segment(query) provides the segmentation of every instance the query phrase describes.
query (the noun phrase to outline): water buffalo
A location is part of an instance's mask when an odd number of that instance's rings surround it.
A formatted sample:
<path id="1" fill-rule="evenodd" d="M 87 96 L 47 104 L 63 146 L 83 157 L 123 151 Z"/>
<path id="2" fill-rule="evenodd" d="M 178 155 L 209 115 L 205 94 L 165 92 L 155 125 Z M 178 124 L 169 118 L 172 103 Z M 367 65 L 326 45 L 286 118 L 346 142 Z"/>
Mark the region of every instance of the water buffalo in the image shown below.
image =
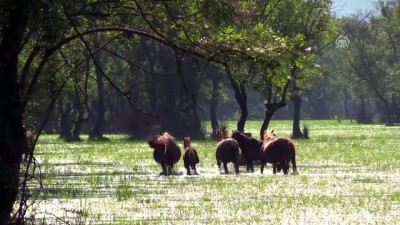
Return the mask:
<path id="1" fill-rule="evenodd" d="M 216 155 L 217 164 L 220 169 L 221 165 L 222 164 L 223 164 L 225 172 L 226 173 L 228 173 L 227 163 L 232 162 L 234 165 L 236 174 L 240 173 L 239 172 L 239 167 L 238 163 L 239 157 L 239 145 L 237 141 L 235 139 L 231 138 L 227 138 L 227 134 L 225 126 L 217 130 L 217 135 L 219 143 L 217 144 Z"/>
<path id="2" fill-rule="evenodd" d="M 175 138 L 166 132 L 159 136 L 152 135 L 147 137 L 147 141 L 150 147 L 154 149 L 153 154 L 154 159 L 157 163 L 161 164 L 162 170 L 160 175 L 170 175 L 174 164 L 176 164 L 180 159 L 181 155 L 181 151 L 179 146 Z"/>
<path id="3" fill-rule="evenodd" d="M 232 133 L 231 137 L 237 141 L 242 152 L 242 157 L 246 160 L 247 166 L 247 171 L 252 170 L 250 171 L 254 172 L 254 168 L 253 161 L 260 161 L 260 151 L 263 144 L 263 141 L 252 138 L 242 132 L 236 130 Z"/>
<path id="4" fill-rule="evenodd" d="M 194 174 L 197 175 L 196 166 L 199 162 L 199 158 L 197 152 L 197 150 L 193 147 L 191 145 L 190 137 L 186 137 L 183 139 L 184 145 L 184 147 L 185 151 L 183 157 L 184 165 L 187 171 L 187 175 L 191 175 L 190 169 L 191 167 L 194 171 Z"/>
<path id="5" fill-rule="evenodd" d="M 298 174 L 297 170 L 296 161 L 296 152 L 295 147 L 293 143 L 290 138 L 285 137 L 281 138 L 276 138 L 272 135 L 273 131 L 270 133 L 266 131 L 264 133 L 264 142 L 261 148 L 261 155 L 260 153 L 261 161 L 261 173 L 263 173 L 264 166 L 268 163 L 271 163 L 273 166 L 273 172 L 275 175 L 278 169 L 283 169 L 284 174 L 288 174 L 289 166 L 289 162 L 291 162 L 293 167 L 293 173 Z"/>

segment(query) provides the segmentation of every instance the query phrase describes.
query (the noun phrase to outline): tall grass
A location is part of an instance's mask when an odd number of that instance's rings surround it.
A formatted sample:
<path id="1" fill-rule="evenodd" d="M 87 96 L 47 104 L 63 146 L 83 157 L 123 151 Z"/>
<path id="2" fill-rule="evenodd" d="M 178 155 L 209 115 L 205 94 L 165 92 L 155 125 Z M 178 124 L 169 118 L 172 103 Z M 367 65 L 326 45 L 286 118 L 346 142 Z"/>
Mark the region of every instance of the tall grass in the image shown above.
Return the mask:
<path id="1" fill-rule="evenodd" d="M 159 176 L 160 166 L 152 159 L 152 150 L 144 140 L 128 141 L 125 135 L 108 135 L 110 142 L 92 142 L 64 143 L 53 135 L 42 136 L 38 143 L 35 155 L 42 164 L 44 190 L 39 200 L 30 213 L 34 215 L 37 223 L 45 221 L 49 224 L 64 221 L 74 224 L 78 223 L 101 224 L 133 224 L 137 223 L 162 224 L 168 223 L 189 224 L 202 224 L 227 223 L 242 224 L 257 223 L 288 224 L 336 224 L 340 223 L 363 224 L 396 224 L 400 219 L 400 127 L 388 127 L 381 125 L 361 125 L 347 121 L 339 123 L 335 120 L 303 121 L 310 129 L 310 140 L 294 140 L 297 150 L 297 158 L 300 176 L 272 175 L 271 166 L 267 166 L 267 174 L 261 175 L 257 167 L 255 173 L 246 173 L 244 168 L 240 168 L 240 174 L 223 174 L 216 168 L 215 153 L 216 141 L 208 139 L 202 140 L 193 140 L 193 144 L 198 150 L 200 161 L 198 168 L 199 176 L 185 176 L 182 159 L 175 167 L 175 175 L 167 177 Z M 289 136 L 291 132 L 291 121 L 272 121 L 270 127 L 279 136 Z M 254 137 L 258 137 L 261 121 L 247 121 L 246 132 L 251 132 Z M 235 129 L 236 123 L 228 120 L 228 129 Z M 204 127 L 210 127 L 206 122 Z"/>

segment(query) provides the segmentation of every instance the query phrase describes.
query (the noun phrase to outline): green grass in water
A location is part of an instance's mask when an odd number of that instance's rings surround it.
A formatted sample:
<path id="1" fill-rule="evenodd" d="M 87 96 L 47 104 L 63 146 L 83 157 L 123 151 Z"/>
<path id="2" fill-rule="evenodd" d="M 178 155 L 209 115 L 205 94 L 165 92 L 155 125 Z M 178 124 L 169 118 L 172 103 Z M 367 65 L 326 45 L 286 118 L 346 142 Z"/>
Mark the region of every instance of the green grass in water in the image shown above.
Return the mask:
<path id="1" fill-rule="evenodd" d="M 191 141 L 197 149 L 201 161 L 198 167 L 199 176 L 186 176 L 182 159 L 175 166 L 175 175 L 167 177 L 157 176 L 161 169 L 152 157 L 152 150 L 144 140 L 129 141 L 125 135 L 105 135 L 111 140 L 107 142 L 88 142 L 66 143 L 58 139 L 56 135 L 42 135 L 35 150 L 35 156 L 41 164 L 44 188 L 29 214 L 34 214 L 36 223 L 52 224 L 62 220 L 72 224 L 134 224 L 138 223 L 151 224 L 211 224 L 220 223 L 247 224 L 252 223 L 277 224 L 396 224 L 400 219 L 400 127 L 388 127 L 381 125 L 362 125 L 345 121 L 339 123 L 335 120 L 307 120 L 302 122 L 310 128 L 310 140 L 294 140 L 297 150 L 298 176 L 273 175 L 269 164 L 265 174 L 261 175 L 257 165 L 255 173 L 246 173 L 245 167 L 241 167 L 239 176 L 233 173 L 233 166 L 229 167 L 231 173 L 226 175 L 221 173 L 216 166 L 215 153 L 216 141 L 208 139 Z M 291 121 L 272 121 L 269 128 L 274 130 L 278 137 L 289 136 L 291 132 Z M 246 132 L 250 132 L 257 138 L 262 121 L 247 121 Z M 229 132 L 236 127 L 235 121 L 227 121 Z M 205 122 L 204 127 L 209 127 L 209 122 Z"/>

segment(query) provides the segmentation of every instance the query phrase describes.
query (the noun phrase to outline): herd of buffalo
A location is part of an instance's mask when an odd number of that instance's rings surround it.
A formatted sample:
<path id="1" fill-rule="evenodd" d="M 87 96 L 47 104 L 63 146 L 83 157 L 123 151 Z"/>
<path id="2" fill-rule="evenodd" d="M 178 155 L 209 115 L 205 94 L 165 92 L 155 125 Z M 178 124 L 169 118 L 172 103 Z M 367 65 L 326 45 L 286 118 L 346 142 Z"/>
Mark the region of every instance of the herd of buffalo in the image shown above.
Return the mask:
<path id="1" fill-rule="evenodd" d="M 254 162 L 261 163 L 261 173 L 263 173 L 265 165 L 268 163 L 272 164 L 274 174 L 283 170 L 284 174 L 288 174 L 289 164 L 292 163 L 293 173 L 298 175 L 296 163 L 296 151 L 293 142 L 288 138 L 276 138 L 273 132 L 269 132 L 265 131 L 263 140 L 258 140 L 245 133 L 238 131 L 233 131 L 231 137 L 228 137 L 226 128 L 224 127 L 218 129 L 216 134 L 218 138 L 218 142 L 216 150 L 216 156 L 217 164 L 219 168 L 223 165 L 225 173 L 228 173 L 227 163 L 233 163 L 236 173 L 239 173 L 239 165 L 242 161 L 246 161 L 247 171 L 254 171 Z M 169 175 L 173 166 L 181 159 L 181 150 L 175 138 L 166 132 L 157 136 L 149 136 L 147 139 L 149 146 L 154 149 L 153 154 L 155 161 L 161 165 L 162 169 L 161 175 Z M 184 165 L 187 171 L 187 175 L 191 175 L 191 171 L 197 176 L 196 166 L 199 162 L 199 158 L 196 149 L 191 145 L 189 136 L 183 139 L 185 151 L 183 157 Z"/>

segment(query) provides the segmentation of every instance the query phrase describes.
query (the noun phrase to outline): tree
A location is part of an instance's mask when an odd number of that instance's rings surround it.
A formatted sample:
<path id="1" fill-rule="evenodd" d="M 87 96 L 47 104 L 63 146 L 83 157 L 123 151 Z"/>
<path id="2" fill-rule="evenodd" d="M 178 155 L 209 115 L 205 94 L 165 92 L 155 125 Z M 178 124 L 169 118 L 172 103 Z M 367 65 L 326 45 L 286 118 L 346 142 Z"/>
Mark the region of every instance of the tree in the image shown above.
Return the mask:
<path id="1" fill-rule="evenodd" d="M 105 117 L 106 110 L 105 105 L 105 94 L 103 76 L 103 70 L 101 67 L 102 63 L 101 61 L 100 52 L 98 52 L 93 55 L 93 61 L 95 68 L 96 81 L 97 91 L 97 95 L 95 121 L 94 125 L 89 132 L 89 139 L 93 140 L 94 139 L 104 139 L 103 135 L 105 128 L 106 124 Z M 93 45 L 94 49 L 99 49 L 101 45 L 100 46 L 100 41 L 97 35 L 93 38 L 95 43 Z"/>
<path id="2" fill-rule="evenodd" d="M 234 77 L 231 70 L 227 64 L 225 68 L 228 78 L 233 89 L 235 93 L 235 98 L 240 108 L 240 116 L 239 120 L 237 124 L 237 128 L 235 128 L 239 131 L 244 132 L 245 125 L 248 115 L 247 100 L 247 96 L 245 86 L 245 82 L 247 81 L 240 81 L 234 78 Z M 250 71 L 251 73 L 251 68 Z"/>
<path id="3" fill-rule="evenodd" d="M 320 0 L 313 0 L 311 1 L 284 1 L 278 8 L 278 12 L 273 18 L 272 26 L 277 31 L 295 41 L 293 48 L 288 57 L 288 65 L 291 69 L 288 75 L 291 78 L 287 81 L 291 82 L 290 86 L 283 86 L 282 93 L 281 102 L 265 104 L 272 109 L 266 109 L 266 120 L 268 120 L 269 114 L 274 112 L 274 108 L 286 106 L 286 99 L 284 95 L 288 94 L 294 105 L 293 127 L 292 138 L 298 138 L 303 137 L 300 127 L 300 118 L 301 96 L 302 88 L 312 80 L 319 76 L 315 68 L 315 57 L 314 53 L 319 50 L 313 49 L 322 49 L 326 38 L 329 37 L 329 27 L 331 18 L 330 13 L 330 8 L 332 1 Z M 263 129 L 267 127 L 268 121 L 265 121 Z M 285 89 L 291 86 L 287 92 Z"/>
<path id="4" fill-rule="evenodd" d="M 386 42 L 385 47 L 386 45 L 386 59 L 385 59 L 387 67 L 386 71 L 391 80 L 393 84 L 393 91 L 391 94 L 391 102 L 396 122 L 400 122 L 400 104 L 397 99 L 400 97 L 400 91 L 398 88 L 400 81 L 399 77 L 400 65 L 400 21 L 400 0 L 387 1 L 389 2 L 380 1 L 378 7 L 382 15 L 380 19 L 383 28 L 382 35 L 382 40 Z"/>
<path id="5" fill-rule="evenodd" d="M 20 168 L 21 156 L 23 151 L 28 152 L 28 147 L 25 143 L 24 129 L 22 125 L 22 119 L 23 107 L 18 85 L 18 57 L 23 39 L 25 28 L 28 22 L 30 5 L 22 1 L 14 1 L 2 6 L 3 10 L 6 15 L 3 22 L 1 30 L 0 55 L 0 96 L 2 96 L 0 103 L 0 174 L 0 211 L 0 224 L 7 224 L 10 218 L 10 216 L 17 193 L 18 187 L 18 176 Z"/>
<path id="6" fill-rule="evenodd" d="M 352 44 L 347 54 L 347 59 L 346 63 L 351 67 L 352 71 L 359 81 L 362 82 L 370 93 L 383 104 L 385 111 L 385 116 L 387 124 L 391 124 L 395 121 L 394 112 L 394 108 L 390 99 L 396 91 L 397 87 L 397 76 L 392 76 L 393 73 L 391 73 L 393 66 L 388 64 L 393 59 L 392 55 L 388 49 L 393 49 L 387 41 L 383 32 L 381 32 L 382 28 L 382 21 L 377 17 L 371 16 L 367 18 L 363 15 L 354 15 L 353 17 L 344 19 L 344 30 L 348 32 L 350 40 L 352 40 Z"/>
<path id="7" fill-rule="evenodd" d="M 155 106 L 169 118 L 178 117 L 185 110 L 184 114 L 191 120 L 198 120 L 198 116 L 194 110 L 196 94 L 198 90 L 195 77 L 195 60 L 202 60 L 230 67 L 241 64 L 250 66 L 254 64 L 255 71 L 262 71 L 271 86 L 281 87 L 282 81 L 287 87 L 288 53 L 298 41 L 281 35 L 267 23 L 267 18 L 280 1 L 267 1 L 259 8 L 257 2 L 235 1 L 224 2 L 196 1 L 107 1 L 103 2 L 81 1 L 60 1 L 28 2 L 17 0 L 8 2 L 1 7 L 0 60 L 0 93 L 2 97 L 0 103 L 1 148 L 0 159 L 1 164 L 0 189 L 0 223 L 7 223 L 17 195 L 19 181 L 18 177 L 22 152 L 28 150 L 24 140 L 23 115 L 38 87 L 49 82 L 56 84 L 52 89 L 47 108 L 50 112 L 62 94 L 71 101 L 74 91 L 74 84 L 84 82 L 83 94 L 87 103 L 88 89 L 86 85 L 88 79 L 73 79 L 77 72 L 73 69 L 81 66 L 80 62 L 91 60 L 102 76 L 97 81 L 104 79 L 104 86 L 108 86 L 126 99 L 135 110 L 142 111 L 132 103 L 133 98 L 117 83 L 118 79 L 110 76 L 110 70 L 96 64 L 97 51 L 101 51 L 119 35 L 125 38 L 140 37 L 156 42 L 158 58 L 153 63 L 164 71 L 173 69 L 180 82 L 170 81 L 170 87 L 181 87 L 172 89 L 160 89 L 160 93 L 173 90 L 174 94 L 165 96 L 165 104 Z M 100 46 L 91 45 L 91 37 L 103 33 L 105 44 Z M 15 216 L 18 224 L 22 222 L 24 214 L 21 206 Z M 82 56 L 80 60 L 72 60 L 67 56 L 73 53 Z M 197 122 L 193 124 L 182 127 L 198 129 Z M 43 73 L 48 70 L 59 71 L 54 74 Z M 187 88 L 186 81 L 190 81 L 193 88 Z M 26 178 L 21 186 L 26 189 Z M 68 55 L 67 47 L 72 49 Z M 21 199 L 22 206 L 26 199 Z M 236 81 L 244 80 L 235 77 Z M 186 96 L 181 93 L 191 93 Z M 48 119 L 44 117 L 43 123 Z"/>

